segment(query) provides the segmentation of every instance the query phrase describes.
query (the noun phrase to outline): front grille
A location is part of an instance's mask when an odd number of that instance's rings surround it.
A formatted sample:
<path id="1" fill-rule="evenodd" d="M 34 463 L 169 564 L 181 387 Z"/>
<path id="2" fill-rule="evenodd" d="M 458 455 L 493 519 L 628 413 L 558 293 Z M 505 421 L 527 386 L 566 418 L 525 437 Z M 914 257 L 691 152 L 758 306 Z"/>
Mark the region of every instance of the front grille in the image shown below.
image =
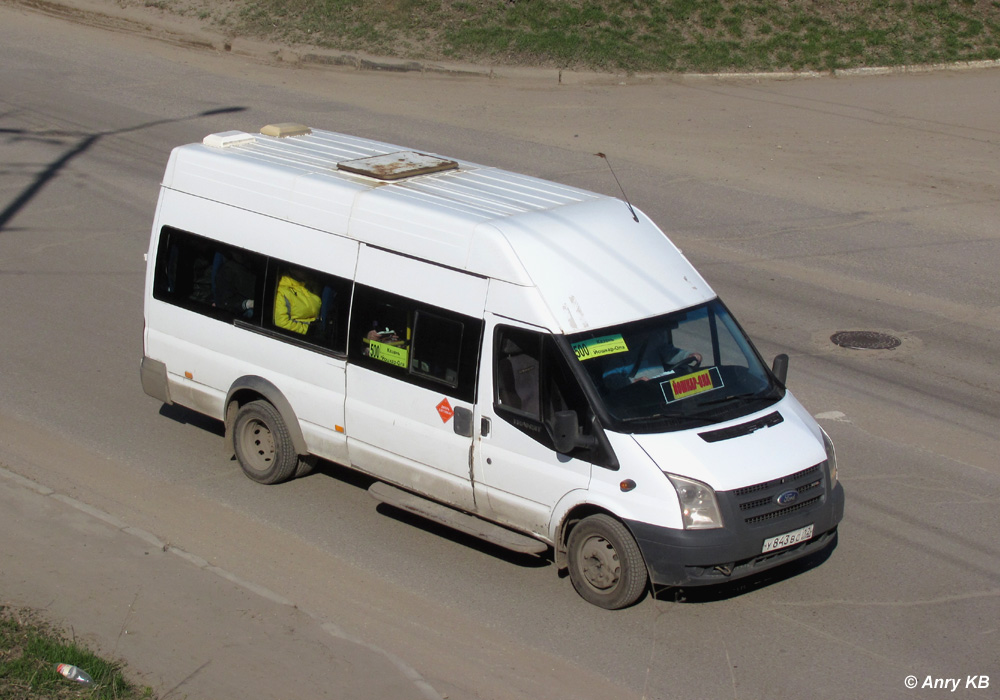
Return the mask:
<path id="1" fill-rule="evenodd" d="M 731 492 L 734 496 L 739 497 L 760 491 L 767 490 L 793 482 L 814 474 L 819 475 L 821 466 L 819 464 L 785 477 L 734 490 Z"/>
<path id="2" fill-rule="evenodd" d="M 821 503 L 825 496 L 823 466 L 824 462 L 784 477 L 721 493 L 747 525 L 754 525 L 783 518 Z M 778 502 L 778 497 L 790 491 L 795 491 L 795 501 L 786 505 Z"/>
<path id="3" fill-rule="evenodd" d="M 807 508 L 821 500 L 819 496 L 789 507 L 774 511 L 769 512 L 765 514 L 744 519 L 747 524 L 755 524 L 784 517 L 794 512 L 802 510 Z"/>
<path id="4" fill-rule="evenodd" d="M 738 507 L 742 511 L 747 511 L 766 506 L 774 501 L 774 496 L 763 497 L 752 501 L 740 502 Z M 809 492 L 821 487 L 822 483 L 821 478 L 806 484 L 796 489 L 800 496 L 805 493 Z M 795 509 L 795 505 L 782 511 L 783 512 L 789 512 Z M 801 472 L 801 474 L 811 473 L 812 469 L 807 472 Z M 758 487 L 748 487 L 748 489 L 754 489 Z M 808 502 L 812 502 L 817 499 L 813 499 Z"/>

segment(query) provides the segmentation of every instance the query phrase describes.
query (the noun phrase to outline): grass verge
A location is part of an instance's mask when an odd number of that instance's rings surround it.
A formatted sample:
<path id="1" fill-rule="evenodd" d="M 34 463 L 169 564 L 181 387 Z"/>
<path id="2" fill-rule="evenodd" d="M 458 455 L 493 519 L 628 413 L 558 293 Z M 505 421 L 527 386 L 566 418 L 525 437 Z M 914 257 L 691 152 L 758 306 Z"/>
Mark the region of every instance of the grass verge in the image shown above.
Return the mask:
<path id="1" fill-rule="evenodd" d="M 125 678 L 120 664 L 103 659 L 77 643 L 44 621 L 37 613 L 27 610 L 0 606 L 0 700 L 73 700 L 77 699 L 98 700 L 130 700 L 153 699 L 152 689 L 137 687 Z M 66 679 L 55 670 L 58 663 L 72 664 L 87 672 L 95 682 L 88 685 Z"/>
<path id="2" fill-rule="evenodd" d="M 812 70 L 1000 59 L 1000 0 L 371 0 L 118 0 L 136 2 L 194 15 L 237 35 L 408 58 L 468 60 L 481 62 L 622 71 L 696 72 Z"/>

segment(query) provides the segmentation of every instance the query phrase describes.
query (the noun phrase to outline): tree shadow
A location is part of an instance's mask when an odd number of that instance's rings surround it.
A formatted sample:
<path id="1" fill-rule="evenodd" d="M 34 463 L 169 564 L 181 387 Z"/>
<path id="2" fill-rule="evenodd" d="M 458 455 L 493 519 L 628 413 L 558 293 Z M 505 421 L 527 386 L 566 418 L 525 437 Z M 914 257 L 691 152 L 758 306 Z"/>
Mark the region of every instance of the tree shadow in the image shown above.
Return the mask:
<path id="1" fill-rule="evenodd" d="M 245 111 L 247 107 L 233 106 L 213 109 L 184 117 L 156 120 L 129 127 L 86 134 L 74 132 L 53 130 L 45 132 L 41 132 L 18 129 L 0 129 L 0 133 L 15 141 L 20 140 L 29 140 L 48 143 L 61 143 L 65 137 L 76 137 L 78 141 L 35 176 L 32 182 L 11 201 L 0 213 L 0 232 L 6 231 L 11 220 L 25 207 L 73 160 L 90 149 L 103 138 L 129 133 L 171 123 L 176 123 L 198 118 Z"/>

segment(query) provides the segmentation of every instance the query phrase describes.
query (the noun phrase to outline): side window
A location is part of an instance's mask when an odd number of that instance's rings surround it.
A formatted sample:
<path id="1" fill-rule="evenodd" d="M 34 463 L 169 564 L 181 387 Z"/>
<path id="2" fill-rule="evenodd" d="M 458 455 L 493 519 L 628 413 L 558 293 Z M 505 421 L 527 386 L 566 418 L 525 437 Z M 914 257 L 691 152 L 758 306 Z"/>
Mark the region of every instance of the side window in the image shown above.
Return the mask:
<path id="1" fill-rule="evenodd" d="M 154 280 L 154 297 L 219 319 L 230 321 L 239 318 L 247 320 L 254 319 L 259 312 L 262 284 L 266 262 L 264 256 L 217 241 L 165 226 L 161 233 Z"/>
<path id="2" fill-rule="evenodd" d="M 460 369 L 462 340 L 465 324 L 460 321 L 445 318 L 429 312 L 419 310 L 414 313 L 414 340 L 411 353 L 410 368 L 412 373 L 444 384 L 453 388 L 458 386 L 458 378 Z"/>
<path id="3" fill-rule="evenodd" d="M 351 286 L 351 281 L 279 261 L 272 261 L 272 270 L 268 278 L 268 308 L 265 325 L 291 338 L 339 352 L 346 352 L 348 312 Z"/>
<path id="4" fill-rule="evenodd" d="M 541 369 L 541 334 L 514 328 L 503 328 L 497 333 L 495 353 L 496 361 L 496 403 L 505 409 L 536 421 L 541 421 L 540 385 Z"/>
<path id="5" fill-rule="evenodd" d="M 494 407 L 498 415 L 525 433 L 548 447 L 553 448 L 550 431 L 556 412 L 574 410 L 579 418 L 581 436 L 593 435 L 592 413 L 585 395 L 551 336 L 519 328 L 499 326 L 494 339 L 495 375 Z M 591 458 L 588 449 L 579 448 L 573 451 L 573 456 Z"/>
<path id="6" fill-rule="evenodd" d="M 360 365 L 381 373 L 396 376 L 405 381 L 467 401 L 474 401 L 482 321 L 360 284 L 356 286 L 351 318 L 349 357 Z"/>
<path id="7" fill-rule="evenodd" d="M 413 320 L 412 303 L 405 299 L 358 284 L 352 314 L 351 345 L 349 353 L 362 364 L 381 372 L 405 376 L 409 367 Z"/>

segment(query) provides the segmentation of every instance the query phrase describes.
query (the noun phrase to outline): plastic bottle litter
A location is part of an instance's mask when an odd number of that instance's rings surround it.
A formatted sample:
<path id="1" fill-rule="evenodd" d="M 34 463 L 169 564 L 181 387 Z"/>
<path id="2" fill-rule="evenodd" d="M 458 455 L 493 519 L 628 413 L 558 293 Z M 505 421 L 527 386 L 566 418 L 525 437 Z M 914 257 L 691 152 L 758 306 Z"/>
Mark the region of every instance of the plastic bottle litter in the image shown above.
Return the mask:
<path id="1" fill-rule="evenodd" d="M 58 673 L 71 680 L 86 684 L 91 684 L 95 681 L 85 672 L 74 665 L 60 663 L 55 666 Z"/>

